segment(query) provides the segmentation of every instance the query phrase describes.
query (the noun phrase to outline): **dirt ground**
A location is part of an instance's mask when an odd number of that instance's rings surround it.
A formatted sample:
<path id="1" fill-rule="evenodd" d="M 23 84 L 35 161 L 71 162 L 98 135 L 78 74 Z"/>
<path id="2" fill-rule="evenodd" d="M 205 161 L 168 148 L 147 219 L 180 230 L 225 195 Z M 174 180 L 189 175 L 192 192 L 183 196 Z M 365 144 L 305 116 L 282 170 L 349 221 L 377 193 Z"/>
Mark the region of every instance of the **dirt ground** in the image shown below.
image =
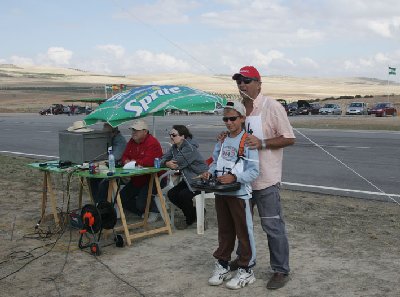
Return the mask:
<path id="1" fill-rule="evenodd" d="M 172 235 L 163 234 L 134 241 L 130 247 L 116 248 L 111 239 L 101 239 L 102 253 L 98 258 L 78 248 L 78 231 L 67 227 L 59 234 L 50 220 L 39 226 L 41 237 L 34 228 L 40 216 L 40 203 L 42 192 L 42 173 L 28 168 L 26 164 L 34 161 L 30 159 L 0 156 L 2 178 L 0 182 L 0 296 L 197 296 L 395 296 L 400 296 L 400 259 L 400 225 L 399 221 L 400 205 L 394 203 L 371 201 L 282 190 L 282 199 L 290 243 L 291 279 L 285 287 L 276 291 L 267 291 L 266 283 L 270 276 L 267 241 L 260 225 L 257 212 L 255 216 L 255 230 L 258 259 L 255 271 L 257 282 L 236 292 L 223 287 L 211 287 L 206 284 L 215 262 L 211 255 L 217 244 L 217 231 L 213 200 L 207 200 L 208 228 L 203 236 L 197 235 L 195 229 L 174 231 Z M 68 198 L 65 193 L 68 178 L 55 175 L 54 184 L 58 194 L 58 204 L 60 211 L 66 211 Z M 72 181 L 69 210 L 77 207 L 76 181 Z M 54 232 L 45 239 L 46 231 Z M 177 220 L 182 220 L 182 215 L 178 214 Z"/>

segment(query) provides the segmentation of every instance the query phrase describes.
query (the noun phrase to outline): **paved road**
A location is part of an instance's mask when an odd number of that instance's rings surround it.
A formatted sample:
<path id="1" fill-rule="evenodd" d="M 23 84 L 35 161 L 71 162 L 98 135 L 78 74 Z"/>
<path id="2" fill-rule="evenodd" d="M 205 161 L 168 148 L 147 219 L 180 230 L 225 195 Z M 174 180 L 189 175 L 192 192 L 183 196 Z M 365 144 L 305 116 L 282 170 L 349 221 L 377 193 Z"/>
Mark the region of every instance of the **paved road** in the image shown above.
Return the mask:
<path id="1" fill-rule="evenodd" d="M 386 196 L 378 193 L 382 191 L 392 195 L 392 199 L 400 201 L 400 132 L 324 130 L 318 129 L 299 129 L 295 131 L 297 139 L 296 145 L 285 149 L 284 166 L 284 187 L 299 190 L 384 200 L 392 200 Z M 83 118 L 83 116 L 41 116 L 34 114 L 0 114 L 0 153 L 10 152 L 37 155 L 41 156 L 45 159 L 58 157 L 58 131 L 66 129 L 72 122 Z M 190 126 L 192 132 L 201 145 L 201 151 L 206 158 L 211 154 L 217 133 L 225 128 L 219 116 L 190 116 L 158 117 L 154 119 L 156 127 L 155 131 L 157 138 L 161 141 L 168 141 L 167 132 L 173 124 L 184 124 Z M 130 134 L 126 123 L 120 127 L 124 137 L 129 138 Z M 101 124 L 96 124 L 95 128 L 101 129 Z M 149 122 L 152 131 L 152 118 Z"/>

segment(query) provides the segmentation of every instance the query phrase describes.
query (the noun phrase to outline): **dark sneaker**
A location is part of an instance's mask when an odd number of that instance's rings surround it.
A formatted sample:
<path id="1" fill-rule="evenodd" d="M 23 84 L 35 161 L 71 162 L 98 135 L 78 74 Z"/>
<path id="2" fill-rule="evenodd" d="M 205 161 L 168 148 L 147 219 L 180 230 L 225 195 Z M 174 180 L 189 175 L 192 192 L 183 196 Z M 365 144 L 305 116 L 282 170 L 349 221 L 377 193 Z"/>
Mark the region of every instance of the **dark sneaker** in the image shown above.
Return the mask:
<path id="1" fill-rule="evenodd" d="M 187 229 L 189 225 L 185 222 L 187 221 L 179 221 L 175 224 L 175 228 L 178 230 L 183 230 Z"/>
<path id="2" fill-rule="evenodd" d="M 289 279 L 289 276 L 286 274 L 279 272 L 275 272 L 267 284 L 267 289 L 268 289 L 272 290 L 281 288 L 285 286 Z"/>

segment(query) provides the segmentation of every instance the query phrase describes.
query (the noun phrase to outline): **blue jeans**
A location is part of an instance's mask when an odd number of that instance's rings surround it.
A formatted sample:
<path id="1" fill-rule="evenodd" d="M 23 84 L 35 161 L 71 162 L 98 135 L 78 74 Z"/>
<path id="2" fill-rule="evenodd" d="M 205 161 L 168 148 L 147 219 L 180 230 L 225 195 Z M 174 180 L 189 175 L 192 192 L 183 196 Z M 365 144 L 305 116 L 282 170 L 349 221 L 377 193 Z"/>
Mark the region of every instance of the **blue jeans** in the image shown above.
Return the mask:
<path id="1" fill-rule="evenodd" d="M 290 272 L 289 263 L 289 246 L 281 206 L 279 190 L 279 185 L 274 185 L 261 190 L 253 190 L 253 197 L 254 201 L 257 205 L 258 211 L 261 221 L 261 225 L 264 231 L 267 235 L 268 243 L 270 254 L 270 264 L 273 271 L 287 274 Z"/>

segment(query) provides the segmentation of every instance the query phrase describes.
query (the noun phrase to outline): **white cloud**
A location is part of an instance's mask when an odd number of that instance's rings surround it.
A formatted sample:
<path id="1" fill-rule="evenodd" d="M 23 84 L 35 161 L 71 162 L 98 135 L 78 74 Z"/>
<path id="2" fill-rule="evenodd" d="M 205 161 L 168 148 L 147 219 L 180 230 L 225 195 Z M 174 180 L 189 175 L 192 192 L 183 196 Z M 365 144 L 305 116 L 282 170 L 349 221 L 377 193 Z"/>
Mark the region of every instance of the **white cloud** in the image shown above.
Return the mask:
<path id="1" fill-rule="evenodd" d="M 279 26 L 274 26 L 272 25 L 280 23 L 280 26 L 285 26 L 288 21 L 290 22 L 289 13 L 287 7 L 280 5 L 278 1 L 270 0 L 255 0 L 251 1 L 223 1 L 230 6 L 229 8 L 221 11 L 212 11 L 206 12 L 200 15 L 203 22 L 222 28 L 228 28 L 232 29 L 243 28 L 247 31 L 255 30 L 259 30 L 259 32 L 266 31 L 280 30 Z"/>
<path id="2" fill-rule="evenodd" d="M 62 47 L 50 47 L 47 51 L 46 58 L 50 61 L 56 65 L 69 65 L 73 54 L 73 52 Z"/>
<path id="3" fill-rule="evenodd" d="M 130 63 L 128 63 L 129 71 L 133 72 L 137 72 L 139 69 L 139 73 L 143 71 L 147 73 L 156 72 L 183 72 L 190 71 L 191 67 L 188 63 L 173 56 L 169 55 L 165 53 L 154 53 L 150 51 L 144 50 L 139 50 L 134 53 L 129 59 Z"/>
<path id="4" fill-rule="evenodd" d="M 376 62 L 377 61 L 379 63 L 385 63 L 389 61 L 390 60 L 388 56 L 382 53 L 377 53 L 374 58 Z"/>
<path id="5" fill-rule="evenodd" d="M 124 12 L 120 13 L 114 15 L 115 18 L 123 18 L 132 19 L 136 21 L 138 20 L 147 24 L 179 24 L 186 23 L 191 19 L 187 13 L 199 6 L 196 1 L 165 0 L 158 0 L 153 3 L 149 4 L 143 4 L 134 6 L 129 9 L 125 9 Z"/>
<path id="6" fill-rule="evenodd" d="M 398 65 L 398 59 L 395 54 L 391 55 L 379 52 L 373 55 L 361 57 L 357 59 L 352 60 L 350 59 L 344 60 L 342 64 L 345 71 L 351 75 L 360 75 L 367 76 L 376 77 L 380 75 L 385 75 L 388 64 L 392 66 Z"/>
<path id="7" fill-rule="evenodd" d="M 85 61 L 85 66 L 96 71 L 111 73 L 117 73 L 130 75 L 131 74 L 139 74 L 144 73 L 148 74 L 152 73 L 173 72 L 190 72 L 192 69 L 190 64 L 171 55 L 162 52 L 156 53 L 146 50 L 138 50 L 130 54 L 125 52 L 112 59 L 105 57 L 96 57 L 89 61 Z M 111 48 L 108 46 L 107 51 Z"/>
<path id="8" fill-rule="evenodd" d="M 30 58 L 13 55 L 10 58 L 11 63 L 17 65 L 25 65 L 30 66 L 34 65 L 34 63 L 32 59 Z"/>
<path id="9" fill-rule="evenodd" d="M 300 62 L 300 64 L 308 68 L 310 68 L 319 69 L 320 67 L 318 63 L 311 58 L 307 57 L 302 57 L 304 58 L 301 58 L 299 62 Z"/>
<path id="10" fill-rule="evenodd" d="M 390 60 L 388 56 L 382 53 L 378 53 L 374 55 L 375 56 L 360 58 L 358 61 L 359 65 L 363 67 L 377 67 L 382 66 L 387 64 Z"/>
<path id="11" fill-rule="evenodd" d="M 358 67 L 353 61 L 349 60 L 345 60 L 343 64 L 345 70 L 350 70 L 350 71 L 359 69 L 359 65 Z"/>
<path id="12" fill-rule="evenodd" d="M 267 66 L 273 62 L 278 60 L 282 62 L 286 62 L 288 64 L 293 66 L 294 62 L 290 59 L 286 58 L 284 54 L 282 52 L 275 50 L 271 50 L 264 54 L 259 50 L 257 49 L 253 51 L 253 53 L 255 60 L 255 65 Z"/>
<path id="13" fill-rule="evenodd" d="M 400 17 L 395 17 L 386 19 L 378 20 L 371 20 L 367 22 L 367 27 L 375 33 L 384 37 L 389 38 L 394 38 L 400 31 Z"/>
<path id="14" fill-rule="evenodd" d="M 391 34 L 390 26 L 389 22 L 385 21 L 373 21 L 375 20 L 367 22 L 367 27 L 377 34 L 382 36 L 385 37 L 392 37 L 392 32 Z"/>
<path id="15" fill-rule="evenodd" d="M 323 38 L 324 33 L 316 30 L 312 30 L 300 28 L 301 29 L 298 29 L 296 33 L 298 38 L 300 39 L 307 40 L 318 40 Z"/>
<path id="16" fill-rule="evenodd" d="M 358 62 L 359 65 L 363 67 L 370 67 L 374 65 L 374 63 L 372 59 L 370 59 L 360 58 Z"/>
<path id="17" fill-rule="evenodd" d="M 125 49 L 123 46 L 117 45 L 107 44 L 109 45 L 102 45 L 96 46 L 96 48 L 105 52 L 112 55 L 116 58 L 121 58 L 123 57 L 125 53 Z"/>

